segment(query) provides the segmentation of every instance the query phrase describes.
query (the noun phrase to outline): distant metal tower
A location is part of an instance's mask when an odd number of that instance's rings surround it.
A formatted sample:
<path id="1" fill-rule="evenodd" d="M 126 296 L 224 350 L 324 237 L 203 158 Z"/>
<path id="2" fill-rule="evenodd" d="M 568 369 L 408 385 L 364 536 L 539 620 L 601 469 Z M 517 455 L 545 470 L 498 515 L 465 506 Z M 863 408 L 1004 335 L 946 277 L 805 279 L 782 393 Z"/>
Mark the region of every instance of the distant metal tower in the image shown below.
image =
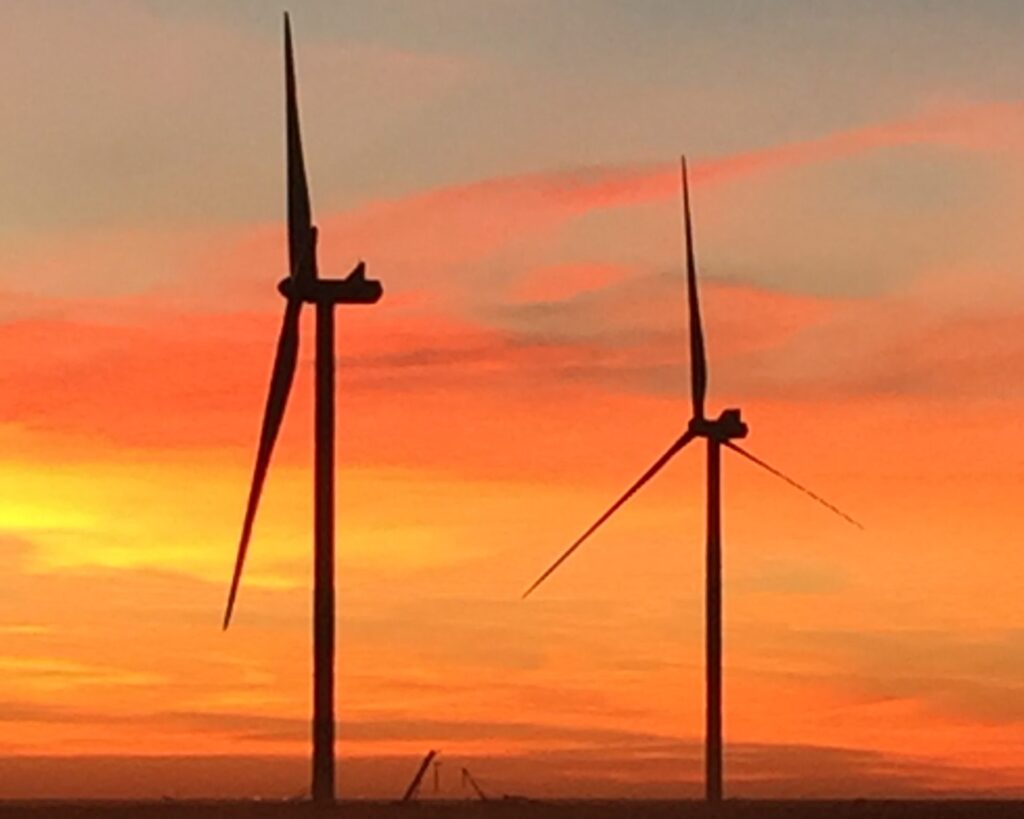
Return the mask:
<path id="1" fill-rule="evenodd" d="M 426 773 L 431 763 L 439 752 L 435 750 L 430 750 L 423 759 L 413 778 L 410 782 L 402 798 L 401 802 L 407 802 L 412 800 L 418 793 Z M 437 767 L 435 762 L 435 794 L 437 791 L 438 783 L 436 777 Z"/>
<path id="2" fill-rule="evenodd" d="M 468 784 L 473 790 L 480 801 L 489 801 L 489 798 L 479 785 L 468 769 L 464 766 L 461 770 L 462 776 L 462 783 L 464 788 Z"/>

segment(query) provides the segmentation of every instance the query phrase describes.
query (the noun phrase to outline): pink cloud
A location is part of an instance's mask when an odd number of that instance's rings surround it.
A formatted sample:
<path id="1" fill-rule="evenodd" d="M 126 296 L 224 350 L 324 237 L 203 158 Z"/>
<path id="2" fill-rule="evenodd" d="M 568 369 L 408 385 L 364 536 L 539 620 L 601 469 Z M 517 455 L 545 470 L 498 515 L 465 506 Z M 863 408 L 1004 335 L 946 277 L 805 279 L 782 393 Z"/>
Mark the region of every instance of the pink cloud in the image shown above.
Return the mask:
<path id="1" fill-rule="evenodd" d="M 603 210 L 673 200 L 678 196 L 678 171 L 674 161 L 662 164 L 537 173 L 448 186 L 393 199 L 369 201 L 347 212 L 321 215 L 321 267 L 325 275 L 344 275 L 360 256 L 387 281 L 389 302 L 398 295 L 453 302 L 495 302 L 495 294 L 505 294 L 507 283 L 490 282 L 488 265 L 501 250 L 514 246 L 525 268 L 554 263 L 538 260 L 530 240 L 547 240 L 578 217 Z M 2 273 L 7 287 L 35 292 L 98 293 L 149 292 L 163 300 L 209 306 L 230 297 L 237 306 L 254 307 L 268 305 L 276 299 L 272 284 L 285 269 L 283 225 L 274 224 L 216 233 L 178 230 L 86 231 L 13 244 L 12 257 Z M 902 120 L 841 131 L 825 137 L 695 162 L 692 171 L 694 185 L 722 184 L 751 175 L 837 159 L 893 145 L 941 145 L 960 150 L 983 150 L 1024 141 L 1024 105 L 1015 102 L 932 109 Z M 578 275 L 569 260 L 561 271 L 552 270 L 548 287 L 572 289 L 555 278 Z"/>
<path id="2" fill-rule="evenodd" d="M 462 289 L 480 280 L 480 265 L 502 249 L 534 237 L 552 235 L 575 219 L 595 211 L 673 200 L 679 196 L 678 168 L 674 161 L 661 164 L 572 170 L 503 177 L 433 189 L 396 199 L 371 201 L 348 212 L 321 217 L 325 271 L 344 272 L 358 253 L 387 274 L 394 288 Z M 996 103 L 932 109 L 902 120 L 856 128 L 815 139 L 695 162 L 691 173 L 695 186 L 721 184 L 753 175 L 839 159 L 887 147 L 903 145 L 938 145 L 960 150 L 986 150 L 1009 141 L 1024 142 L 1024 103 Z M 259 232 L 234 249 L 241 257 L 266 259 L 280 256 L 280 231 L 277 227 Z M 337 248 L 351 248 L 338 262 Z"/>
<path id="3" fill-rule="evenodd" d="M 543 266 L 529 271 L 520 277 L 513 285 L 509 294 L 511 300 L 517 302 L 548 301 L 561 301 L 584 293 L 596 291 L 629 277 L 633 271 L 618 265 L 593 262 L 578 262 Z"/>
<path id="4" fill-rule="evenodd" d="M 441 214 L 448 213 L 456 220 L 465 219 L 483 229 L 469 234 L 470 248 L 488 247 L 507 234 L 508 222 L 499 217 L 511 215 L 521 226 L 550 225 L 557 213 L 569 218 L 594 210 L 637 205 L 679 196 L 679 169 L 675 161 L 663 164 L 584 169 L 501 178 L 443 188 L 394 201 L 380 201 L 336 218 L 339 230 L 372 235 L 383 227 L 406 223 L 407 219 L 392 219 L 399 215 L 425 217 L 426 225 L 412 219 L 416 232 L 432 233 Z M 1000 144 L 1024 142 L 1024 102 L 938 107 L 906 119 L 849 129 L 818 138 L 694 162 L 691 173 L 694 184 L 715 184 L 754 174 L 840 158 L 890 146 L 926 144 L 969 150 L 984 150 Z"/>

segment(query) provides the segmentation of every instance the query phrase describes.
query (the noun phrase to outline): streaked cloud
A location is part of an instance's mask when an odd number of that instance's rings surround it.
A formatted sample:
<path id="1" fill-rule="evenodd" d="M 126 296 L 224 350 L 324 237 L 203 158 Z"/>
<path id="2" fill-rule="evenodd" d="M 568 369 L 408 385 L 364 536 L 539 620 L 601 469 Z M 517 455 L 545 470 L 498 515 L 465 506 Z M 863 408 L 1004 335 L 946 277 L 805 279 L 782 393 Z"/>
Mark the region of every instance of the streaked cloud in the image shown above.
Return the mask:
<path id="1" fill-rule="evenodd" d="M 1019 22 L 996 4 L 895 10 L 867 3 L 838 17 L 785 3 L 769 12 L 696 4 L 655 11 L 599 1 L 600 15 L 562 3 L 332 4 L 310 0 L 299 19 L 302 104 L 325 273 L 342 274 L 362 255 L 388 288 L 380 308 L 346 311 L 339 325 L 339 658 L 345 785 L 353 795 L 394 796 L 428 744 L 465 761 L 495 793 L 696 796 L 700 774 L 703 483 L 698 452 L 687 451 L 529 604 L 518 600 L 524 586 L 685 423 L 686 358 L 675 153 L 691 155 L 713 405 L 741 404 L 752 426 L 751 449 L 867 522 L 857 533 L 748 463 L 727 459 L 729 777 L 737 794 L 755 796 L 1020 794 L 1019 439 L 1021 348 L 1024 111 L 1017 95 Z M 218 629 L 281 305 L 272 284 L 285 267 L 281 212 L 279 10 L 255 4 L 114 1 L 57 9 L 14 0 L 1 61 L 12 81 L 0 168 L 9 181 L 0 276 L 0 712 L 0 779 L 13 795 L 295 795 L 306 780 L 310 526 L 311 347 L 305 346 L 232 631 Z"/>

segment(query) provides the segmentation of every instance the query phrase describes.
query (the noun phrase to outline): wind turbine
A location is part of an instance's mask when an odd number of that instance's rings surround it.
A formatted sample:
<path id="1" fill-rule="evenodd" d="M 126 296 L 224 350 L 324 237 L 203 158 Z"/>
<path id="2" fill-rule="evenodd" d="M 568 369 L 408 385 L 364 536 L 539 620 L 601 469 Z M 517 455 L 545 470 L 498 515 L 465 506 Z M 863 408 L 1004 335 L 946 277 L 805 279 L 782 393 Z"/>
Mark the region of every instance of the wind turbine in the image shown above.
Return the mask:
<path id="1" fill-rule="evenodd" d="M 296 370 L 299 341 L 299 318 L 304 303 L 316 305 L 314 516 L 314 577 L 313 634 L 314 650 L 312 796 L 317 803 L 334 801 L 334 651 L 335 647 L 334 550 L 334 370 L 334 306 L 341 304 L 374 304 L 383 296 L 381 282 L 365 279 L 365 264 L 361 261 L 344 280 L 319 278 L 316 255 L 318 230 L 312 223 L 310 200 L 301 144 L 290 22 L 287 12 L 284 17 L 289 275 L 277 285 L 286 302 L 256 456 L 254 471 L 222 628 L 226 629 L 230 623 L 260 497 Z"/>
<path id="2" fill-rule="evenodd" d="M 648 470 L 527 589 L 522 598 L 527 597 L 542 583 L 605 522 L 680 451 L 698 437 L 707 440 L 706 606 L 706 678 L 705 793 L 707 802 L 718 803 L 723 798 L 722 728 L 722 582 L 721 531 L 721 449 L 726 446 L 814 499 L 855 526 L 863 528 L 859 523 L 817 495 L 738 445 L 735 440 L 747 437 L 748 428 L 741 418 L 740 409 L 726 409 L 715 420 L 705 416 L 705 400 L 708 378 L 703 333 L 701 325 L 686 162 L 682 156 L 681 171 L 689 316 L 692 416 L 686 430 Z"/>

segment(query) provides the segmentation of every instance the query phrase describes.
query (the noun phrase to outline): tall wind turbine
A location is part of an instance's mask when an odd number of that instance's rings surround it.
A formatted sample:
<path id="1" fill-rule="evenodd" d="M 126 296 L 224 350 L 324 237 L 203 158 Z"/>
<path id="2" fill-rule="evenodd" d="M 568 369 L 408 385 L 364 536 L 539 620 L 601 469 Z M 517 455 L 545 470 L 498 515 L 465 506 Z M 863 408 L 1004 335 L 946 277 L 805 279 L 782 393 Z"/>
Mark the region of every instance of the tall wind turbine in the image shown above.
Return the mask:
<path id="1" fill-rule="evenodd" d="M 284 14 L 289 275 L 277 285 L 286 302 L 256 456 L 256 461 L 223 623 L 226 630 L 231 619 L 261 493 L 295 373 L 299 342 L 299 317 L 305 302 L 316 306 L 316 366 L 314 496 L 314 578 L 313 635 L 314 649 L 312 795 L 315 802 L 333 802 L 335 793 L 334 726 L 334 656 L 335 644 L 334 551 L 334 452 L 335 398 L 334 307 L 340 304 L 374 304 L 383 296 L 381 282 L 365 279 L 365 264 L 361 261 L 344 280 L 319 278 L 316 255 L 318 229 L 312 224 L 311 207 L 301 144 L 290 21 Z"/>
<path id="2" fill-rule="evenodd" d="M 686 162 L 684 156 L 681 160 L 682 199 L 686 257 L 691 383 L 692 415 L 686 430 L 648 470 L 528 588 L 523 597 L 527 597 L 543 582 L 606 521 L 681 450 L 696 438 L 705 438 L 707 443 L 706 601 L 706 683 L 705 790 L 707 802 L 719 803 L 723 797 L 722 732 L 722 571 L 721 543 L 721 450 L 724 445 L 808 495 L 855 526 L 862 528 L 860 524 L 817 495 L 736 444 L 735 440 L 746 437 L 748 430 L 739 409 L 726 409 L 715 420 L 705 416 L 705 399 L 708 379 L 703 333 L 701 325 Z"/>

